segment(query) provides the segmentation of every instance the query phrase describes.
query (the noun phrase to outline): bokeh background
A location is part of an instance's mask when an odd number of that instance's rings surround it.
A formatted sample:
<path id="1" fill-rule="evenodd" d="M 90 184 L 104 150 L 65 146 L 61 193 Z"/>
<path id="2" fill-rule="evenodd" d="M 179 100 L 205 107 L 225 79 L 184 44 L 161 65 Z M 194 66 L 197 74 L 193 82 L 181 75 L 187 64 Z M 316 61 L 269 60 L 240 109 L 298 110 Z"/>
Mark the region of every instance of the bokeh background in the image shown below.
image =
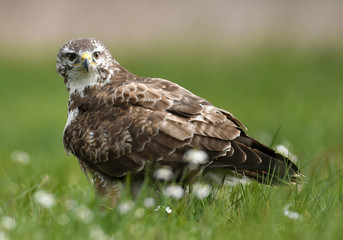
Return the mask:
<path id="1" fill-rule="evenodd" d="M 70 198 L 82 207 L 94 199 L 93 190 L 80 170 L 76 159 L 66 155 L 63 148 L 62 135 L 67 116 L 68 94 L 61 78 L 55 71 L 56 56 L 61 45 L 75 37 L 95 37 L 102 41 L 123 66 L 137 75 L 166 78 L 179 84 L 210 101 L 217 106 L 230 111 L 247 126 L 249 135 L 274 148 L 280 144 L 286 146 L 297 158 L 301 170 L 306 176 L 308 201 L 301 210 L 309 224 L 289 224 L 287 228 L 295 231 L 284 231 L 285 239 L 311 239 L 315 237 L 328 239 L 336 233 L 341 234 L 340 211 L 342 207 L 343 129 L 343 1 L 327 0 L 260 0 L 166 1 L 148 0 L 118 1 L 62 0 L 58 1 L 22 0 L 10 1 L 0 0 L 0 215 L 12 216 L 17 222 L 17 231 L 5 232 L 3 217 L 0 229 L 0 238 L 6 235 L 14 239 L 51 239 L 52 234 L 56 239 L 71 238 L 76 234 L 81 239 L 87 239 L 88 229 L 84 223 L 71 220 L 75 214 L 66 204 Z M 165 236 L 192 236 L 193 226 L 192 214 L 186 213 L 173 222 L 180 222 L 180 227 L 170 227 L 170 223 L 159 225 L 165 218 L 156 218 L 155 228 L 147 228 L 155 239 Z M 280 234 L 273 217 L 263 229 L 254 223 L 263 222 L 271 214 L 261 215 L 259 208 L 251 207 L 257 211 L 258 220 L 245 221 L 244 213 L 237 221 L 237 230 L 241 230 L 240 221 L 246 230 L 236 232 L 236 236 L 243 236 L 260 229 L 263 240 L 274 228 L 274 237 Z M 224 227 L 206 233 L 219 234 L 225 228 L 228 220 L 210 209 L 208 213 L 218 214 L 212 217 L 204 217 L 196 232 L 202 233 L 205 226 L 222 222 Z M 43 211 L 33 199 L 40 190 L 53 194 L 56 203 L 55 208 Z M 131 227 L 131 220 L 113 226 L 113 219 L 101 225 L 109 232 L 117 231 L 124 236 Z M 284 204 L 278 200 L 279 194 L 274 194 L 279 207 L 274 209 L 277 217 Z M 141 238 L 138 228 L 131 232 L 133 238 Z M 334 206 L 331 211 L 322 212 L 326 206 Z M 319 221 L 314 216 L 329 216 Z M 260 206 L 263 210 L 266 205 L 263 200 Z M 191 225 L 184 225 L 182 218 Z M 255 206 L 248 201 L 246 206 Z M 220 209 L 226 209 L 226 202 Z M 114 221 L 119 223 L 121 216 Z"/>
<path id="2" fill-rule="evenodd" d="M 196 1 L 158 1 L 154 0 L 140 1 L 136 0 L 128 1 L 113 1 L 107 0 L 96 2 L 88 0 L 82 0 L 70 1 L 66 0 L 56 1 L 25 0 L 7 1 L 1 0 L 0 20 L 1 32 L 1 41 L 7 45 L 40 48 L 64 42 L 68 39 L 83 36 L 94 36 L 114 45 L 126 42 L 140 46 L 146 45 L 178 42 L 191 44 L 205 42 L 210 46 L 219 42 L 228 47 L 249 45 L 271 40 L 282 41 L 286 44 L 303 44 L 301 45 L 328 43 L 328 44 L 337 43 L 342 40 L 343 2 L 338 0 L 330 0 L 326 1 L 316 0 L 290 1 L 276 0 L 277 1 L 263 0 L 255 1 L 251 0 L 239 1 L 232 0 Z"/>
<path id="3" fill-rule="evenodd" d="M 340 172 L 343 166 L 343 43 L 343 1 L 305 0 L 301 1 L 267 0 L 162 1 L 149 0 L 145 1 L 88 1 L 52 1 L 26 0 L 8 1 L 0 0 L 0 137 L 0 175 L 4 177 L 0 184 L 0 197 L 4 204 L 49 176 L 51 190 L 60 186 L 89 186 L 78 166 L 76 159 L 66 156 L 62 143 L 62 133 L 66 121 L 68 96 L 62 78 L 57 75 L 55 68 L 56 55 L 61 45 L 75 37 L 95 37 L 102 41 L 111 51 L 114 56 L 124 67 L 138 75 L 165 78 L 176 82 L 220 107 L 230 111 L 248 127 L 248 134 L 273 147 L 283 143 L 296 155 L 303 172 L 310 176 L 318 173 L 321 177 Z M 18 153 L 24 153 L 24 161 L 18 160 Z"/>
<path id="4" fill-rule="evenodd" d="M 108 46 L 116 59 L 126 68 L 139 75 L 167 78 L 210 100 L 213 104 L 233 112 L 249 129 L 249 134 L 260 139 L 267 145 L 285 142 L 305 162 L 312 162 L 310 169 L 330 160 L 327 155 L 342 155 L 342 120 L 343 112 L 342 79 L 343 1 L 308 1 L 164 1 L 50 1 L 19 1 L 1 1 L 0 16 L 0 45 L 1 53 L 0 98 L 2 114 L 0 121 L 1 141 L 1 162 L 7 162 L 13 150 L 28 152 L 32 160 L 32 168 L 43 166 L 49 173 L 52 160 L 58 169 L 65 169 L 65 162 L 72 162 L 71 169 L 78 168 L 75 160 L 65 158 L 61 141 L 61 137 L 67 114 L 66 107 L 68 96 L 62 79 L 55 73 L 55 59 L 60 46 L 72 38 L 88 36 L 98 38 Z M 342 161 L 335 159 L 338 165 L 342 166 Z"/>
<path id="5" fill-rule="evenodd" d="M 66 107 L 68 97 L 62 78 L 55 73 L 55 59 L 60 46 L 72 38 L 88 36 L 98 38 L 108 46 L 116 59 L 126 68 L 139 75 L 167 78 L 210 100 L 213 104 L 233 112 L 249 129 L 249 134 L 269 145 L 285 142 L 313 171 L 319 165 L 332 161 L 342 167 L 342 161 L 331 156 L 342 156 L 342 144 L 343 88 L 342 79 L 343 1 L 308 1 L 172 1 L 66 1 L 19 1 L 1 1 L 0 16 L 0 69 L 0 101 L 1 107 L 0 130 L 1 134 L 0 145 L 1 163 L 10 168 L 14 168 L 8 160 L 14 151 L 25 151 L 32 157 L 31 168 L 41 168 L 48 172 L 64 168 L 67 161 L 71 169 L 77 169 L 77 162 L 64 155 L 61 137 L 67 114 Z"/>

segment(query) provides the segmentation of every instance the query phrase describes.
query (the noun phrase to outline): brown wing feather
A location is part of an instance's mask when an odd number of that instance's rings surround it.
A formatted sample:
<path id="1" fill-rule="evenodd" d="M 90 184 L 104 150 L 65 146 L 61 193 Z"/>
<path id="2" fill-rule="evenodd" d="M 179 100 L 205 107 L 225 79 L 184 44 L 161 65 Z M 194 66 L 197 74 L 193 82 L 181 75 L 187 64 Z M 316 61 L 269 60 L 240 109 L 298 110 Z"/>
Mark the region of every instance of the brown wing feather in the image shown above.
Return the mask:
<path id="1" fill-rule="evenodd" d="M 137 172 L 143 169 L 146 162 L 150 160 L 159 161 L 164 164 L 168 164 L 174 168 L 185 167 L 182 156 L 190 148 L 200 149 L 206 151 L 212 163 L 206 168 L 210 170 L 216 168 L 225 168 L 237 171 L 253 178 L 259 178 L 267 173 L 271 164 L 285 175 L 287 171 L 293 175 L 297 173 L 296 166 L 292 165 L 292 171 L 288 171 L 285 166 L 291 161 L 282 158 L 269 148 L 248 137 L 243 131 L 244 127 L 231 113 L 213 106 L 207 101 L 195 95 L 178 85 L 162 79 L 150 78 L 140 78 L 125 71 L 123 76 L 118 75 L 114 82 L 94 91 L 89 90 L 87 101 L 83 101 L 79 98 L 80 103 L 73 105 L 78 106 L 81 113 L 65 131 L 64 140 L 66 148 L 80 159 L 83 159 L 93 165 L 96 170 L 106 175 L 114 177 L 121 177 L 129 171 Z"/>

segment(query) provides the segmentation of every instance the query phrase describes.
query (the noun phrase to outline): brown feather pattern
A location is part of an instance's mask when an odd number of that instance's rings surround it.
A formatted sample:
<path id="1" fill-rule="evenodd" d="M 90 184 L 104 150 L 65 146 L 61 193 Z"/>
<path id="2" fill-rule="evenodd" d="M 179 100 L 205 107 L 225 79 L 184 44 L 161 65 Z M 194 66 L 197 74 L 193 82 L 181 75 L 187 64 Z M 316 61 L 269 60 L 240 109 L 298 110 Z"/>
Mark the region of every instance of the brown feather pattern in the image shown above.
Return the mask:
<path id="1" fill-rule="evenodd" d="M 187 165 L 182 156 L 188 149 L 197 149 L 205 151 L 210 160 L 205 164 L 205 172 L 214 169 L 221 168 L 240 173 L 258 180 L 267 176 L 269 170 L 276 171 L 280 176 L 268 178 L 274 183 L 278 183 L 280 178 L 296 179 L 298 175 L 298 169 L 289 159 L 277 154 L 272 150 L 246 135 L 244 131 L 245 127 L 229 112 L 215 107 L 206 100 L 197 96 L 176 84 L 163 79 L 138 77 L 120 66 L 104 47 L 104 63 L 96 69 L 100 72 L 96 84 L 83 87 L 81 92 L 76 90 L 70 93 L 68 108 L 69 114 L 76 113 L 65 129 L 63 139 L 65 148 L 82 162 L 86 163 L 86 168 L 113 179 L 120 178 L 131 172 L 138 175 L 143 173 L 144 166 L 149 162 L 157 162 L 170 166 L 174 172 L 183 172 Z M 64 49 L 73 49 L 73 42 L 68 42 L 66 47 L 62 47 L 58 56 L 57 68 L 61 75 L 65 77 L 66 84 L 72 87 L 71 76 L 63 65 Z M 77 44 L 80 52 L 92 49 L 92 44 L 85 41 L 86 48 Z M 94 49 L 101 43 L 95 40 Z"/>

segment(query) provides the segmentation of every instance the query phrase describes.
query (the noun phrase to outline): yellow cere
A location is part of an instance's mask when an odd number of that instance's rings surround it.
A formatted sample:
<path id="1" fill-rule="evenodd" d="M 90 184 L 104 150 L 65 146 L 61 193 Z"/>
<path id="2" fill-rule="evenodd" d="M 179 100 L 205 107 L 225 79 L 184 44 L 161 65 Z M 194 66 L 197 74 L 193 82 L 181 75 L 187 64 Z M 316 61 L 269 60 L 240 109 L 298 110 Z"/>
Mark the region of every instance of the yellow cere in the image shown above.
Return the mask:
<path id="1" fill-rule="evenodd" d="M 91 55 L 89 53 L 85 53 L 80 57 L 82 58 L 81 61 L 82 62 L 86 59 L 84 58 L 88 58 L 90 62 L 92 62 L 91 59 Z"/>
<path id="2" fill-rule="evenodd" d="M 74 64 L 74 66 L 80 66 L 85 59 L 88 58 L 90 62 L 91 65 L 96 65 L 96 63 L 92 61 L 92 58 L 90 54 L 89 53 L 85 53 L 83 54 L 82 54 L 81 58 L 81 62 Z"/>

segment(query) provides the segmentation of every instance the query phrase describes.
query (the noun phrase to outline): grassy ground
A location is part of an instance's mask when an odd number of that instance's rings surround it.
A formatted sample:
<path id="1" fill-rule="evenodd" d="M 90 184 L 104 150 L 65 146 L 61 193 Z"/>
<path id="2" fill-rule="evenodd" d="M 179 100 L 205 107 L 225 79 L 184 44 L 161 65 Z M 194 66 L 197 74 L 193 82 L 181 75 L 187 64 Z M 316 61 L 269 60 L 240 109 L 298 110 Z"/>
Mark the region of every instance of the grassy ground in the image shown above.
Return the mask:
<path id="1" fill-rule="evenodd" d="M 228 186 L 215 190 L 208 198 L 200 200 L 191 195 L 188 199 L 174 200 L 164 198 L 156 201 L 150 209 L 144 205 L 144 199 L 157 194 L 148 189 L 133 202 L 127 197 L 123 198 L 121 207 L 133 207 L 128 213 L 115 209 L 112 213 L 101 210 L 94 199 L 93 189 L 81 172 L 75 158 L 66 156 L 62 144 L 62 133 L 66 119 L 67 94 L 62 79 L 55 73 L 55 52 L 48 52 L 43 56 L 5 53 L 1 55 L 0 94 L 1 117 L 0 122 L 0 239 L 205 239 L 341 239 L 343 235 L 343 137 L 343 80 L 343 51 L 329 48 L 306 49 L 260 48 L 244 54 L 196 47 L 190 48 L 185 47 L 176 49 L 156 49 L 140 50 L 134 56 L 132 49 L 111 50 L 124 67 L 139 75 L 163 77 L 178 83 L 222 108 L 229 110 L 249 128 L 249 134 L 269 145 L 280 128 L 274 144 L 286 143 L 298 158 L 301 170 L 306 176 L 306 183 L 301 187 L 270 187 L 257 184 Z M 20 155 L 17 151 L 25 152 L 30 156 Z M 167 213 L 165 207 L 170 207 L 172 213 Z M 154 210 L 160 204 L 160 211 Z M 43 205 L 38 203 L 43 198 Z"/>

